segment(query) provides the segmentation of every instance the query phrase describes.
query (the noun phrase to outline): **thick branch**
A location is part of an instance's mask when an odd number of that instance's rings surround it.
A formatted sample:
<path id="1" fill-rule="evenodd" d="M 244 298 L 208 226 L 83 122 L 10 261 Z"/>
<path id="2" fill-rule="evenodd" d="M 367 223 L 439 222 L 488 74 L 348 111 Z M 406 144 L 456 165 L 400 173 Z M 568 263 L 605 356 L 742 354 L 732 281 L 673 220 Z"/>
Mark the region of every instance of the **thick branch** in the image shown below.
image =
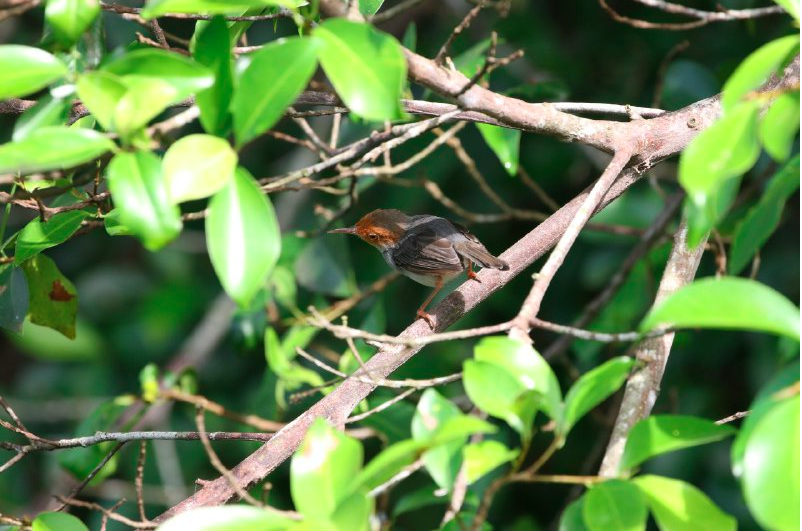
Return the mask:
<path id="1" fill-rule="evenodd" d="M 659 394 L 660 384 L 674 338 L 674 333 L 668 333 L 663 336 L 644 340 L 636 347 L 635 356 L 642 364 L 642 368 L 633 373 L 627 384 L 623 400 L 614 426 L 612 435 L 600 469 L 600 475 L 606 477 L 616 477 L 619 472 L 619 467 L 629 432 L 636 423 L 649 415 Z M 687 224 L 684 218 L 675 236 L 673 247 L 653 305 L 659 304 L 669 296 L 692 281 L 695 276 L 706 242 L 706 238 L 693 249 L 687 249 Z"/>

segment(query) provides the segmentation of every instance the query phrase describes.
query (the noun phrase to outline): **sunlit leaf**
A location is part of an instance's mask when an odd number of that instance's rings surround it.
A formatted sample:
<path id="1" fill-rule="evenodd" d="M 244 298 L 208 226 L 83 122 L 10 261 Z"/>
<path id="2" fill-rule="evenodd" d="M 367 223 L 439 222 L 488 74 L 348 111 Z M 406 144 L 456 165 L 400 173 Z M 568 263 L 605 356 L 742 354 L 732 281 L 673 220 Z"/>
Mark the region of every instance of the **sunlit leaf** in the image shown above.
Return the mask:
<path id="1" fill-rule="evenodd" d="M 62 44 L 69 45 L 75 42 L 90 26 L 100 13 L 100 5 L 98 0 L 48 0 L 45 9 L 45 19 L 52 29 L 56 37 Z"/>
<path id="2" fill-rule="evenodd" d="M 771 179 L 765 191 L 756 205 L 752 208 L 735 228 L 728 264 L 730 274 L 738 274 L 749 262 L 758 249 L 762 247 L 779 225 L 785 205 L 791 195 L 799 188 L 800 180 L 800 158 L 796 156 L 780 169 Z"/>
<path id="3" fill-rule="evenodd" d="M 583 519 L 589 531 L 637 531 L 645 529 L 648 512 L 644 496 L 638 488 L 629 482 L 618 480 L 610 480 L 593 486 L 585 495 L 582 505 Z"/>
<path id="4" fill-rule="evenodd" d="M 584 374 L 573 384 L 566 396 L 563 422 L 560 430 L 564 438 L 578 420 L 619 389 L 626 380 L 634 363 L 633 359 L 626 357 L 618 357 L 612 359 Z"/>
<path id="5" fill-rule="evenodd" d="M 71 168 L 92 160 L 115 148 L 115 144 L 108 138 L 100 133 L 88 129 L 50 126 L 40 128 L 32 132 L 23 139 L 0 146 L 0 173 L 15 173 L 26 174 L 37 172 Z"/>
<path id="6" fill-rule="evenodd" d="M 798 341 L 800 336 L 800 310 L 778 292 L 767 286 L 753 280 L 734 277 L 725 277 L 720 279 L 711 278 L 698 280 L 684 287 L 671 295 L 651 311 L 641 323 L 640 328 L 644 332 L 662 325 L 680 328 L 712 328 L 752 330 L 785 335 Z"/>
<path id="7" fill-rule="evenodd" d="M 560 519 L 559 531 L 587 531 L 583 516 L 584 506 L 584 495 L 567 506 Z"/>
<path id="8" fill-rule="evenodd" d="M 88 527 L 76 517 L 70 514 L 58 512 L 44 512 L 37 515 L 35 519 L 31 522 L 31 527 L 32 531 L 88 531 Z"/>
<path id="9" fill-rule="evenodd" d="M 124 76 L 128 78 L 138 78 L 155 79 L 169 84 L 176 89 L 173 100 L 178 101 L 183 99 L 198 91 L 209 88 L 214 83 L 214 77 L 211 71 L 204 66 L 189 58 L 180 54 L 152 48 L 147 48 L 130 51 L 103 66 L 103 71 L 119 76 Z"/>
<path id="10" fill-rule="evenodd" d="M 89 215 L 85 211 L 73 210 L 56 214 L 46 222 L 42 222 L 40 218 L 36 218 L 28 223 L 19 233 L 15 246 L 15 264 L 20 264 L 44 250 L 60 244 L 69 239 L 80 227 L 83 220 Z"/>
<path id="11" fill-rule="evenodd" d="M 531 437 L 532 424 L 540 402 L 535 394 L 531 392 L 503 367 L 487 362 L 472 360 L 467 360 L 463 367 L 463 381 L 467 395 L 475 405 L 492 416 L 505 420 L 508 424 L 525 438 Z"/>
<path id="12" fill-rule="evenodd" d="M 369 491 L 382 484 L 394 476 L 404 468 L 413 463 L 426 447 L 426 440 L 418 440 L 406 439 L 389 446 L 372 459 L 355 478 L 355 483 L 364 490 Z"/>
<path id="13" fill-rule="evenodd" d="M 775 2 L 784 8 L 792 17 L 798 21 L 800 20 L 800 6 L 798 0 L 775 0 Z"/>
<path id="14" fill-rule="evenodd" d="M 509 175 L 513 176 L 517 174 L 519 162 L 519 154 L 521 134 L 520 130 L 501 127 L 488 124 L 477 123 L 477 128 L 487 144 L 495 154 Z"/>
<path id="15" fill-rule="evenodd" d="M 22 45 L 1 45 L 0 50 L 0 72 L 4 72 L 0 79 L 0 100 L 15 97 L 24 96 L 43 88 L 67 73 L 67 66 L 53 55 L 41 49 Z"/>
<path id="16" fill-rule="evenodd" d="M 238 158 L 236 153 L 225 140 L 209 135 L 197 134 L 183 137 L 169 147 L 163 158 L 163 170 L 169 196 L 173 204 L 211 196 L 222 188 L 233 177 Z"/>
<path id="17" fill-rule="evenodd" d="M 166 521 L 158 527 L 156 531 L 183 531 L 191 529 L 195 531 L 248 531 L 256 529 L 263 531 L 276 531 L 288 529 L 292 525 L 293 521 L 275 512 L 251 506 L 239 505 L 227 505 L 229 506 L 203 507 L 182 513 Z"/>
<path id="18" fill-rule="evenodd" d="M 26 137 L 34 131 L 44 127 L 62 125 L 66 122 L 71 106 L 70 102 L 66 99 L 62 98 L 55 98 L 50 94 L 46 94 L 34 106 L 23 113 L 19 118 L 14 125 L 14 129 L 12 140 L 17 141 L 21 140 Z"/>
<path id="19" fill-rule="evenodd" d="M 196 94 L 196 102 L 200 110 L 200 122 L 208 133 L 222 136 L 226 134 L 230 127 L 231 118 L 229 108 L 234 89 L 234 85 L 230 39 L 228 26 L 223 18 L 217 17 L 197 33 L 193 55 L 196 61 L 205 66 L 214 73 L 214 82 L 212 86 Z"/>
<path id="20" fill-rule="evenodd" d="M 632 481 L 645 495 L 652 514 L 657 522 L 661 531 L 706 531 L 710 530 L 733 531 L 737 529 L 736 519 L 721 510 L 701 491 L 692 485 L 682 481 L 654 475 L 637 476 Z"/>
<path id="21" fill-rule="evenodd" d="M 518 456 L 519 450 L 509 448 L 500 442 L 491 440 L 469 444 L 463 448 L 463 458 L 466 468 L 468 484 L 471 484 L 486 474 L 504 464 L 513 460 Z"/>
<path id="22" fill-rule="evenodd" d="M 316 70 L 317 60 L 317 53 L 321 43 L 317 38 L 293 37 L 276 41 L 265 46 L 251 57 L 250 63 L 240 77 L 232 104 L 235 131 L 238 145 L 242 145 L 272 127 L 282 116 L 287 107 L 292 104 L 305 87 Z M 269 84 L 264 83 L 266 79 L 270 80 Z"/>
<path id="23" fill-rule="evenodd" d="M 22 268 L 25 272 L 28 283 L 30 295 L 29 317 L 32 323 L 51 328 L 74 340 L 76 333 L 76 322 L 78 306 L 77 292 L 72 282 L 61 273 L 54 262 L 46 256 L 40 254 L 22 264 Z"/>
<path id="24" fill-rule="evenodd" d="M 110 163 L 107 172 L 108 184 L 116 207 L 119 211 L 120 222 L 139 238 L 148 249 L 156 250 L 175 238 L 182 231 L 182 223 L 179 209 L 169 201 L 161 169 L 161 162 L 157 156 L 149 152 L 141 151 L 133 153 L 120 153 Z"/>
<path id="25" fill-rule="evenodd" d="M 775 73 L 799 46 L 799 35 L 791 35 L 774 40 L 766 44 L 748 56 L 738 67 L 725 84 L 722 91 L 722 104 L 727 114 L 746 95 L 759 87 L 766 81 L 771 74 Z"/>
<path id="26" fill-rule="evenodd" d="M 213 267 L 225 290 L 240 305 L 245 306 L 265 284 L 268 275 L 278 260 L 281 249 L 281 236 L 277 218 L 271 204 L 251 175 L 244 168 L 239 168 L 225 186 L 211 198 L 206 223 L 206 241 Z"/>
<path id="27" fill-rule="evenodd" d="M 341 501 L 335 511 L 330 518 L 333 529 L 338 530 L 371 531 L 371 518 L 374 508 L 374 499 L 361 492 L 354 492 L 347 498 Z"/>
<path id="28" fill-rule="evenodd" d="M 337 92 L 352 112 L 368 120 L 395 120 L 403 117 L 400 101 L 406 75 L 406 62 L 400 46 L 393 37 L 376 29 L 372 25 L 353 22 L 343 19 L 328 19 L 314 30 L 314 35 L 324 41 L 318 52 L 323 69 Z"/>
<path id="29" fill-rule="evenodd" d="M 425 391 L 419 400 L 416 412 L 412 422 L 412 433 L 415 440 L 422 441 L 427 440 L 437 432 L 447 421 L 461 417 L 462 413 L 452 402 L 443 397 L 434 389 L 430 388 Z M 450 489 L 456 478 L 461 462 L 461 450 L 465 443 L 463 435 L 463 441 L 455 440 L 428 450 L 423 456 L 425 467 L 436 483 L 442 488 Z"/>
<path id="30" fill-rule="evenodd" d="M 292 0 L 150 0 L 141 14 L 146 19 L 155 18 L 170 13 L 178 13 L 225 14 L 239 15 L 238 11 L 254 7 L 273 6 L 281 6 L 294 9 L 298 4 Z"/>
<path id="31" fill-rule="evenodd" d="M 729 425 L 718 425 L 711 421 L 693 416 L 669 415 L 653 415 L 641 421 L 633 427 L 628 436 L 620 467 L 623 470 L 630 469 L 653 457 L 669 452 L 719 441 L 733 435 L 736 431 Z"/>
<path id="32" fill-rule="evenodd" d="M 790 155 L 795 144 L 794 140 L 800 128 L 800 92 L 781 94 L 771 105 L 765 115 L 759 127 L 760 138 L 767 153 L 780 162 L 785 161 Z"/>

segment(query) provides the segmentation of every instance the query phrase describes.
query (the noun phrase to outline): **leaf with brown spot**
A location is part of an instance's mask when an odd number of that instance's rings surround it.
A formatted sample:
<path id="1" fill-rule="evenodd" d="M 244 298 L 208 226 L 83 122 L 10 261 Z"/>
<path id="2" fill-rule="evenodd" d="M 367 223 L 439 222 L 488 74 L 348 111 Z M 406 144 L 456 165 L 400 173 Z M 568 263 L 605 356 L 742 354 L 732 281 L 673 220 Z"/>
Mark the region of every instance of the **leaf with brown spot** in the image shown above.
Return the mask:
<path id="1" fill-rule="evenodd" d="M 59 270 L 53 260 L 44 255 L 40 254 L 26 261 L 22 266 L 28 281 L 30 300 L 28 315 L 32 323 L 52 328 L 71 339 L 75 339 L 75 326 L 78 306 L 76 289 L 70 281 Z"/>

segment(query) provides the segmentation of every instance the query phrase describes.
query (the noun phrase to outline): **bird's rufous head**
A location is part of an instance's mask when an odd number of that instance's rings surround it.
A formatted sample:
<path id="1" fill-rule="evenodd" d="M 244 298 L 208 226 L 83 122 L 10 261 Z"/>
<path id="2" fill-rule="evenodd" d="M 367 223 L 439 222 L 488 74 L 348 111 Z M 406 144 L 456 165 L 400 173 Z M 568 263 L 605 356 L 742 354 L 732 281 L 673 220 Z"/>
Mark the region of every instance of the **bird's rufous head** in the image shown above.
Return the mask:
<path id="1" fill-rule="evenodd" d="M 353 234 L 380 250 L 392 247 L 401 239 L 409 222 L 409 216 L 398 210 L 392 209 L 377 209 L 362 217 L 353 227 L 342 228 L 329 231 L 331 233 Z"/>

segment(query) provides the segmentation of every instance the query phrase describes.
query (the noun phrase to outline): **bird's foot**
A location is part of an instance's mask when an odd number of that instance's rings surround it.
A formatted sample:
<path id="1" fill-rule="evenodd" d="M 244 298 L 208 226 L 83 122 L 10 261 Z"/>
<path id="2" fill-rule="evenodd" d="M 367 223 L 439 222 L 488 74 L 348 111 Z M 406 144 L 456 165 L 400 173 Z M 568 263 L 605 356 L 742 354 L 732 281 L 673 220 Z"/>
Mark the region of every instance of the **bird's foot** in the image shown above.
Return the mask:
<path id="1" fill-rule="evenodd" d="M 466 270 L 467 278 L 470 280 L 474 280 L 477 282 L 481 283 L 481 281 L 478 277 L 477 273 L 472 270 L 472 268 L 470 268 Z"/>
<path id="2" fill-rule="evenodd" d="M 435 328 L 435 324 L 434 317 L 430 314 L 421 309 L 418 309 L 416 314 L 418 318 L 420 318 L 427 322 L 427 323 L 433 331 Z"/>

